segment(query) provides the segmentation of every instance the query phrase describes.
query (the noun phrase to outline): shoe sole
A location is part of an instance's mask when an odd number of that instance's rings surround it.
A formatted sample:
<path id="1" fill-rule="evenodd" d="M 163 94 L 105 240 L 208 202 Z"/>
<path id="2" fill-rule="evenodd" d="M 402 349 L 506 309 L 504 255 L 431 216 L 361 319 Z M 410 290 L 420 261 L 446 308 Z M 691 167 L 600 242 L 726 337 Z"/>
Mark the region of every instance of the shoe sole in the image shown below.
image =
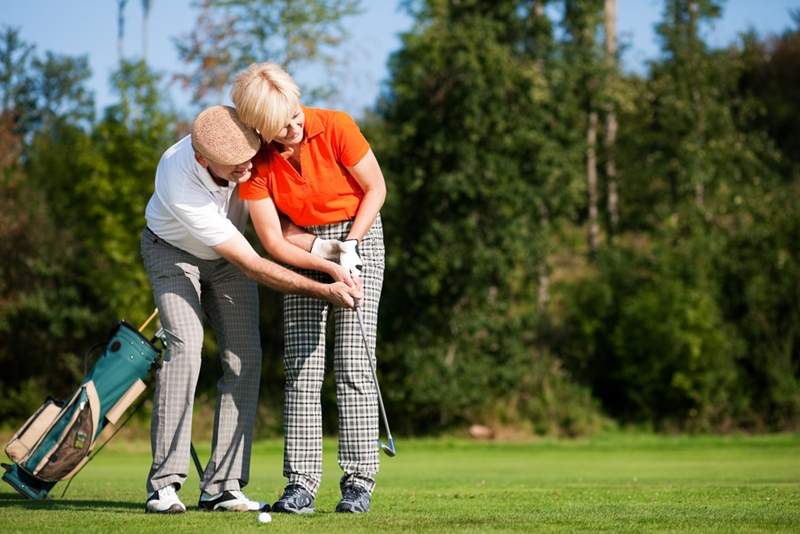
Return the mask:
<path id="1" fill-rule="evenodd" d="M 185 513 L 185 509 L 178 505 L 174 503 L 171 507 L 165 510 L 160 510 L 154 509 L 152 510 L 146 506 L 145 513 L 166 514 L 173 515 L 177 514 L 181 514 Z"/>
<path id="2" fill-rule="evenodd" d="M 368 513 L 370 509 L 362 509 L 360 510 L 349 507 L 343 507 L 337 506 L 334 513 Z"/>
<path id="3" fill-rule="evenodd" d="M 312 507 L 306 507 L 301 509 L 295 510 L 282 509 L 272 508 L 271 513 L 299 514 L 305 514 L 314 513 L 315 509 Z"/>
<path id="4" fill-rule="evenodd" d="M 241 504 L 236 504 L 229 507 L 225 507 L 224 505 L 217 505 L 211 508 L 200 506 L 198 507 L 200 511 L 206 512 L 219 511 L 247 512 L 250 511 L 248 504 L 244 503 L 239 503 Z"/>

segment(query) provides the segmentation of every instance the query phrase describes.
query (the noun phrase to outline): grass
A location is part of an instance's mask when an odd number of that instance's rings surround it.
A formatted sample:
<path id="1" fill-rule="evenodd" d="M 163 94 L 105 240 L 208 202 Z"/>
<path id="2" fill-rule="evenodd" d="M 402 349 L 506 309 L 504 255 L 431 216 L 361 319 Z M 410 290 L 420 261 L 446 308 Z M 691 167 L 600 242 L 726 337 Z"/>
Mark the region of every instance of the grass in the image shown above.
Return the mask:
<path id="1" fill-rule="evenodd" d="M 357 516 L 332 514 L 339 497 L 335 441 L 325 442 L 324 480 L 316 501 L 317 513 L 304 516 L 273 515 L 272 524 L 257 524 L 255 514 L 201 513 L 194 508 L 199 496 L 197 473 L 192 472 L 180 495 L 189 508 L 186 515 L 165 517 L 143 514 L 144 484 L 150 463 L 147 445 L 113 442 L 77 476 L 62 499 L 65 482 L 54 487 L 49 501 L 25 501 L 6 484 L 0 485 L 0 532 L 145 532 L 177 534 L 187 532 L 323 532 L 327 534 L 369 532 L 624 532 L 800 532 L 800 434 L 761 436 L 698 437 L 613 434 L 569 441 L 544 439 L 523 443 L 474 442 L 456 439 L 426 440 L 397 440 L 398 455 L 394 458 L 383 456 L 371 513 Z M 273 503 L 285 482 L 281 474 L 282 442 L 262 440 L 254 448 L 248 496 Z M 208 444 L 196 443 L 201 458 L 208 458 Z"/>

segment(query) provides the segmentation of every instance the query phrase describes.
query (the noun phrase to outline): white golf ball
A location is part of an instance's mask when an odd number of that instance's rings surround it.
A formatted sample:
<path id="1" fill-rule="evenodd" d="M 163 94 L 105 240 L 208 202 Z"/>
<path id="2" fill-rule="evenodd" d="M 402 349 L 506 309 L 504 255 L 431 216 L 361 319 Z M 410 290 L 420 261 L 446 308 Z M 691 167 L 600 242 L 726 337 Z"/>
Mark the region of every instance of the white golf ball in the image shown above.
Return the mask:
<path id="1" fill-rule="evenodd" d="M 260 512 L 256 520 L 260 523 L 268 523 L 272 521 L 272 519 L 271 515 L 267 512 Z"/>

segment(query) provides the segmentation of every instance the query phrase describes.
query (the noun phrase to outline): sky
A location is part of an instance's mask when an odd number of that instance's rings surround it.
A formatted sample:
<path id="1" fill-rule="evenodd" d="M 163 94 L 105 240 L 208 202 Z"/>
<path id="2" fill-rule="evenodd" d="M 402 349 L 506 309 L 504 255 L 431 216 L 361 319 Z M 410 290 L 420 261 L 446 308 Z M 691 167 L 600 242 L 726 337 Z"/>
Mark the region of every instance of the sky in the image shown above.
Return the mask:
<path id="1" fill-rule="evenodd" d="M 118 101 L 109 90 L 109 76 L 117 64 L 117 0 L 0 0 L 0 27 L 19 28 L 22 41 L 35 45 L 40 58 L 47 51 L 70 56 L 88 55 L 93 74 L 88 87 L 94 91 L 98 110 Z M 344 20 L 351 37 L 340 49 L 342 56 L 347 58 L 351 75 L 340 85 L 341 99 L 335 106 L 356 116 L 375 103 L 388 74 L 386 63 L 390 55 L 400 47 L 399 35 L 412 27 L 413 20 L 398 8 L 398 0 L 362 0 L 363 14 Z M 726 0 L 722 19 L 704 33 L 705 41 L 713 47 L 724 47 L 735 41 L 739 33 L 753 27 L 760 35 L 779 34 L 794 25 L 789 10 L 800 10 L 800 0 Z M 151 0 L 148 63 L 157 71 L 166 75 L 183 70 L 173 40 L 189 33 L 197 18 L 196 0 Z M 618 36 L 620 44 L 626 47 L 622 60 L 625 70 L 644 73 L 646 60 L 656 58 L 660 49 L 653 30 L 663 11 L 664 0 L 618 0 Z M 125 10 L 126 17 L 124 51 L 126 59 L 138 59 L 142 57 L 141 0 L 128 0 Z M 188 110 L 189 95 L 175 86 L 171 91 L 174 104 L 180 109 Z"/>

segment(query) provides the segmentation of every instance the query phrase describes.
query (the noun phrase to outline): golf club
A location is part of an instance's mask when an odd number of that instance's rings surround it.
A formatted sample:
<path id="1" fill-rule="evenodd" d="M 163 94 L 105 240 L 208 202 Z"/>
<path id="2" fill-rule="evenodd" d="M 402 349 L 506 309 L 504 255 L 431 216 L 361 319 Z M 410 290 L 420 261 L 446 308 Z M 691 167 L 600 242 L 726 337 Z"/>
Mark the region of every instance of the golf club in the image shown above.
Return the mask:
<path id="1" fill-rule="evenodd" d="M 203 476 L 203 469 L 200 461 L 196 451 L 194 447 L 193 443 L 190 443 L 190 454 L 196 469 L 201 480 L 202 480 Z"/>
<path id="2" fill-rule="evenodd" d="M 388 445 L 383 443 L 379 438 L 377 441 L 381 448 L 388 456 L 393 457 L 396 455 L 394 443 L 389 426 L 385 410 L 379 385 L 375 368 L 372 362 L 372 357 L 365 328 L 360 305 L 358 299 L 354 299 L 354 306 L 358 319 L 364 343 L 366 348 L 368 359 L 368 364 L 372 375 L 376 390 L 383 422 L 387 433 Z"/>

